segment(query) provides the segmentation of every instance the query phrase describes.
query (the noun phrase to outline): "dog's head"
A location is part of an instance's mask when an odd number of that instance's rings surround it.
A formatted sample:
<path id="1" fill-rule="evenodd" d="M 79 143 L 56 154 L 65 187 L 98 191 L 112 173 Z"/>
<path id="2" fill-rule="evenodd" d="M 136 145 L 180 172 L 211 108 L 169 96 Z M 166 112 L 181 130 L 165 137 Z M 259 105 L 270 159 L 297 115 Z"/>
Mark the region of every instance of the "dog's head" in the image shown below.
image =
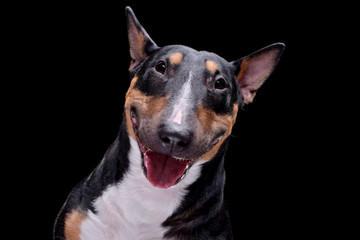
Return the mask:
<path id="1" fill-rule="evenodd" d="M 221 146 L 230 134 L 236 119 L 238 109 L 244 104 L 252 102 L 256 92 L 273 71 L 284 49 L 284 44 L 280 43 L 273 44 L 238 60 L 229 62 L 216 54 L 204 51 L 198 51 L 182 45 L 174 45 L 162 47 L 158 47 L 140 24 L 131 9 L 127 6 L 126 13 L 131 60 L 130 68 L 131 84 L 126 96 L 125 111 L 128 134 L 137 141 L 143 155 L 143 164 L 145 173 L 149 181 L 156 187 L 165 188 L 171 187 L 182 179 L 187 171 L 195 161 L 209 161 L 215 156 Z"/>

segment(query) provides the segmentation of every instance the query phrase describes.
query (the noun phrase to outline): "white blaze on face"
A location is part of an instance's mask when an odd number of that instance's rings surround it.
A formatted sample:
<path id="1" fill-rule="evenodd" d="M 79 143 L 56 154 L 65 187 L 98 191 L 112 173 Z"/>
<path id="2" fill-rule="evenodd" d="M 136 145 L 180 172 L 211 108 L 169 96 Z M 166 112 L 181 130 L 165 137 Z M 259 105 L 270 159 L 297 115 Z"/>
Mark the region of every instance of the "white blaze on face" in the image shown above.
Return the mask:
<path id="1" fill-rule="evenodd" d="M 173 109 L 170 119 L 172 119 L 172 122 L 177 123 L 175 124 L 181 125 L 183 121 L 184 117 L 186 117 L 186 112 L 188 111 L 189 107 L 190 106 L 189 101 L 191 98 L 191 90 L 192 72 L 190 71 L 187 79 L 180 92 L 180 93 L 175 101 L 176 103 Z"/>
<path id="2" fill-rule="evenodd" d="M 178 124 L 181 125 L 182 119 L 182 107 L 177 113 L 173 120 L 173 122 Z"/>

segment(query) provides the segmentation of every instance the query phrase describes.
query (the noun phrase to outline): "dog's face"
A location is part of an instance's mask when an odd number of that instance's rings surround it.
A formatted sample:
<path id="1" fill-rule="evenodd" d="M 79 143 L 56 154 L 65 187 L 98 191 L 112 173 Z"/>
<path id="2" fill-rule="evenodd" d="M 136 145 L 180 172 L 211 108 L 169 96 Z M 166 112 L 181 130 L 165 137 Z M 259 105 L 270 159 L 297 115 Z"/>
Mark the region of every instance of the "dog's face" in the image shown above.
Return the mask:
<path id="1" fill-rule="evenodd" d="M 257 90 L 271 73 L 275 66 L 283 50 L 284 44 L 274 44 L 237 61 L 229 62 L 215 54 L 203 51 L 197 51 L 189 47 L 178 45 L 166 46 L 161 48 L 156 45 L 142 27 L 131 10 L 127 7 L 126 12 L 128 32 L 132 62 L 130 66 L 131 84 L 126 96 L 125 109 L 127 128 L 129 134 L 138 144 L 143 156 L 143 164 L 145 175 L 154 186 L 162 188 L 169 188 L 181 180 L 194 162 L 199 161 L 205 162 L 213 158 L 229 135 L 235 122 L 238 110 L 244 103 L 250 103 L 253 99 Z"/>

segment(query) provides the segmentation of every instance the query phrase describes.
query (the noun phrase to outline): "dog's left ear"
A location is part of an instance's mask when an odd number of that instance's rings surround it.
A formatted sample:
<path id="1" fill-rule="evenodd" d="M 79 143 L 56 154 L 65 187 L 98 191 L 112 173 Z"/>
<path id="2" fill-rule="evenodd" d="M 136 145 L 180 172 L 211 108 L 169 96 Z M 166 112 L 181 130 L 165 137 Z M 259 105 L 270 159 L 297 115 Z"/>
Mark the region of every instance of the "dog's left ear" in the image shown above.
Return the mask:
<path id="1" fill-rule="evenodd" d="M 139 22 L 134 13 L 130 7 L 126 7 L 125 12 L 127 22 L 128 36 L 130 48 L 131 62 L 129 70 L 131 71 L 150 55 L 154 50 L 159 49 L 155 43 L 148 34 Z"/>
<path id="2" fill-rule="evenodd" d="M 259 50 L 251 54 L 236 61 L 232 62 L 235 66 L 237 70 L 237 79 L 239 83 L 241 92 L 244 98 L 244 103 L 251 103 L 255 96 L 257 91 L 262 85 L 265 81 L 270 75 L 276 66 L 283 52 L 285 45 L 282 43 L 275 43 Z"/>

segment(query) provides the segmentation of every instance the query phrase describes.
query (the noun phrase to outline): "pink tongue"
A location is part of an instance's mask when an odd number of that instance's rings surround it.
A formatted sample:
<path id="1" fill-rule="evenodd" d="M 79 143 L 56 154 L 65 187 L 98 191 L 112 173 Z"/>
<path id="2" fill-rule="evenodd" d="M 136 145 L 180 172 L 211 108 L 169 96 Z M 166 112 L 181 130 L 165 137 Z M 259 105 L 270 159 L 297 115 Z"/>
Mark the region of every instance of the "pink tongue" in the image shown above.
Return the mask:
<path id="1" fill-rule="evenodd" d="M 144 164 L 147 169 L 147 177 L 151 184 L 156 187 L 163 188 L 168 188 L 174 185 L 177 179 L 179 179 L 183 174 L 185 170 L 187 163 L 186 161 L 180 161 L 170 156 L 165 155 L 158 153 L 147 151 L 144 155 Z"/>

